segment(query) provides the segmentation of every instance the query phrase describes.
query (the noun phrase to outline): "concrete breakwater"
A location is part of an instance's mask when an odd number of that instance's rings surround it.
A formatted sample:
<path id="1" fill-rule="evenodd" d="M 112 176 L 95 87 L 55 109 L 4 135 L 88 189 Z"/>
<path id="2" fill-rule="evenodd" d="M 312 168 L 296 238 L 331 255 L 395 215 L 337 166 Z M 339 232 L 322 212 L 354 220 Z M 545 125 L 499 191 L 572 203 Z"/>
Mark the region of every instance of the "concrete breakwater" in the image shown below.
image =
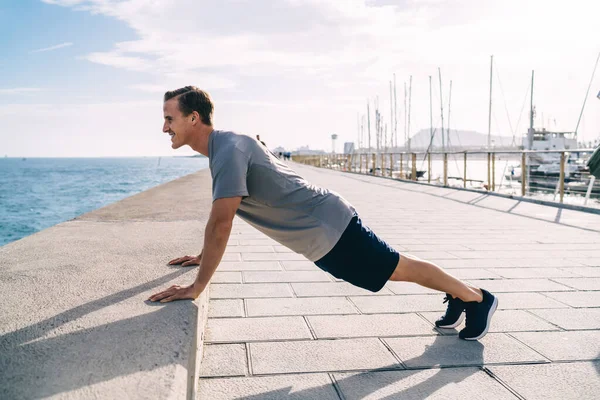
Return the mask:
<path id="1" fill-rule="evenodd" d="M 151 294 L 173 284 L 190 284 L 195 277 L 196 269 L 167 265 L 168 260 L 181 255 L 199 253 L 203 243 L 204 227 L 209 215 L 211 203 L 211 178 L 208 170 L 203 170 L 52 227 L 0 248 L 0 289 L 4 295 L 0 307 L 0 399 L 53 397 L 64 398 L 193 398 L 196 391 L 208 292 L 196 300 L 157 304 L 145 301 Z"/>

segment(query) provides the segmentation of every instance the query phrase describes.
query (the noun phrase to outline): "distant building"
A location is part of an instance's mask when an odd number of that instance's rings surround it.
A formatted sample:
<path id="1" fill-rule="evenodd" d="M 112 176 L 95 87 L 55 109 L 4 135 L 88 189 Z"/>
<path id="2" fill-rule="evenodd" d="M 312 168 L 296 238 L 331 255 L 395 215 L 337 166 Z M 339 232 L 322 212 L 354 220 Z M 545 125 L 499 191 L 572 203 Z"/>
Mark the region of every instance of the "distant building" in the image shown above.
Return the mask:
<path id="1" fill-rule="evenodd" d="M 308 145 L 306 146 L 302 146 L 297 149 L 297 150 L 292 152 L 293 155 L 316 155 L 325 154 L 326 152 L 322 150 L 316 150 L 310 149 Z"/>
<path id="2" fill-rule="evenodd" d="M 344 145 L 344 154 L 352 154 L 354 151 L 354 146 L 355 146 L 354 142 L 345 142 Z"/>

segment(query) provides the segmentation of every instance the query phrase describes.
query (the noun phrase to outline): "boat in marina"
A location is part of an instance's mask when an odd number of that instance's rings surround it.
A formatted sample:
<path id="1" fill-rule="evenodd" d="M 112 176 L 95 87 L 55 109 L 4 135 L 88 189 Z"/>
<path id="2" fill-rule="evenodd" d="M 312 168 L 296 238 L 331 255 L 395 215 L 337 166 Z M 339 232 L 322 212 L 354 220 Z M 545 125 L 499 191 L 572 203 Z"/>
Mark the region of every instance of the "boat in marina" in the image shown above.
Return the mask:
<path id="1" fill-rule="evenodd" d="M 546 191 L 550 189 L 554 190 L 559 183 L 560 175 L 560 165 L 561 151 L 568 152 L 564 171 L 565 193 L 586 194 L 592 177 L 586 164 L 594 149 L 578 149 L 574 132 L 554 132 L 543 129 L 541 130 L 533 130 L 531 146 L 528 145 L 529 137 L 523 137 L 523 148 L 539 151 L 559 151 L 551 153 L 528 153 L 527 157 L 528 175 L 527 183 L 531 190 Z M 522 176 L 521 165 L 510 165 L 505 176 L 506 179 L 514 181 L 521 182 Z M 591 193 L 592 197 L 600 197 L 600 180 L 592 184 Z"/>

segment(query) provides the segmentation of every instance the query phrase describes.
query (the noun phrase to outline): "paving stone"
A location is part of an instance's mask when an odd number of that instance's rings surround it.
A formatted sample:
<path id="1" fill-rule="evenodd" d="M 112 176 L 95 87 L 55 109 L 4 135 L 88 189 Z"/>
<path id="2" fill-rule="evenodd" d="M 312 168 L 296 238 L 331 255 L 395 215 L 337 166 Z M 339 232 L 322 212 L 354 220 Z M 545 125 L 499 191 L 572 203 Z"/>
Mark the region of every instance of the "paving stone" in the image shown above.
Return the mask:
<path id="1" fill-rule="evenodd" d="M 328 276 L 322 271 L 272 271 L 274 272 L 266 271 L 248 271 L 244 273 L 244 281 L 247 283 L 257 283 L 262 282 L 266 283 L 271 282 L 331 282 Z"/>
<path id="2" fill-rule="evenodd" d="M 600 249 L 599 251 L 597 246 L 596 249 L 592 250 L 578 250 L 577 249 L 576 254 L 578 258 L 582 258 L 590 260 L 595 260 L 596 263 L 600 263 Z M 572 254 L 571 252 L 566 252 L 566 255 L 567 253 L 569 258 Z M 599 226 L 595 226 L 596 229 Z"/>
<path id="3" fill-rule="evenodd" d="M 531 310 L 532 313 L 566 330 L 591 329 L 596 329 L 600 330 L 600 308 L 591 308 L 587 309 L 566 309 L 558 311 L 556 310 L 547 310 L 543 309 L 539 310 Z"/>
<path id="4" fill-rule="evenodd" d="M 582 266 L 583 264 L 570 259 L 555 257 L 557 258 L 548 258 L 528 259 L 524 258 L 520 259 L 506 259 L 515 267 L 521 268 L 538 267 L 573 267 Z"/>
<path id="5" fill-rule="evenodd" d="M 263 284 L 258 283 L 246 284 L 211 284 L 210 291 L 210 295 L 212 299 L 234 298 L 246 298 L 269 297 L 292 297 L 292 293 L 288 284 L 278 283 Z"/>
<path id="6" fill-rule="evenodd" d="M 589 292 L 553 292 L 543 293 L 544 295 L 573 307 L 600 307 L 600 292 L 596 291 Z"/>
<path id="7" fill-rule="evenodd" d="M 286 246 L 278 245 L 273 246 L 275 252 L 280 253 L 293 253 L 293 251 L 287 247 Z"/>
<path id="8" fill-rule="evenodd" d="M 587 277 L 589 278 L 572 278 L 554 279 L 554 281 L 567 286 L 573 288 L 580 290 L 600 290 L 600 278 L 593 278 Z"/>
<path id="9" fill-rule="evenodd" d="M 598 243 L 560 243 L 559 245 L 561 250 L 568 250 L 576 252 L 573 250 L 596 250 L 598 247 Z M 521 250 L 539 250 L 543 249 L 548 250 L 555 250 L 557 247 L 557 243 L 531 243 L 527 244 L 523 244 L 517 247 Z"/>
<path id="10" fill-rule="evenodd" d="M 527 365 L 493 366 L 488 368 L 499 378 L 524 398 L 544 400 L 550 399 L 573 400 L 597 399 L 600 392 L 600 380 L 598 376 L 600 369 L 600 362 L 593 363 L 587 362 L 578 362 L 574 363 L 562 363 Z"/>
<path id="11" fill-rule="evenodd" d="M 275 241 L 263 235 L 259 238 L 255 239 L 242 239 L 238 240 L 238 245 L 247 246 L 267 246 L 271 245 L 274 246 L 279 244 Z"/>
<path id="12" fill-rule="evenodd" d="M 350 339 L 299 341 L 256 343 L 249 343 L 253 370 L 255 374 L 293 373 L 308 372 L 343 371 L 381 368 L 388 367 L 400 367 L 396 360 L 384 345 L 377 338 L 366 338 L 362 339 Z"/>
<path id="13" fill-rule="evenodd" d="M 581 266 L 579 265 L 595 267 L 600 267 L 600 258 L 577 257 L 569 257 L 568 260 L 574 265 Z"/>
<path id="14" fill-rule="evenodd" d="M 245 261 L 273 261 L 296 260 L 300 261 L 306 259 L 305 257 L 299 254 L 295 253 L 242 253 L 242 259 Z"/>
<path id="15" fill-rule="evenodd" d="M 488 258 L 478 259 L 475 258 L 471 259 L 461 259 L 449 260 L 437 261 L 434 263 L 444 268 L 477 268 L 510 267 L 516 267 L 511 260 L 503 259 L 498 259 Z"/>
<path id="16" fill-rule="evenodd" d="M 427 335 L 438 335 L 431 325 L 415 314 L 371 314 L 368 315 L 309 316 L 308 320 L 318 339 L 325 338 L 375 337 L 394 336 Z"/>
<path id="17" fill-rule="evenodd" d="M 443 304 L 444 295 L 410 295 L 402 296 L 394 295 L 392 296 L 384 296 L 376 297 L 372 296 L 356 297 L 349 298 L 359 309 L 362 313 L 404 313 L 424 311 L 444 311 L 447 305 Z"/>
<path id="18" fill-rule="evenodd" d="M 241 272 L 218 271 L 214 273 L 211 279 L 211 283 L 242 283 L 242 279 Z"/>
<path id="19" fill-rule="evenodd" d="M 449 253 L 455 258 L 463 260 L 470 259 L 483 259 L 487 258 L 496 259 L 500 259 L 507 258 L 507 251 L 480 251 L 468 250 L 466 251 L 453 251 Z"/>
<path id="20" fill-rule="evenodd" d="M 258 317 L 256 318 L 214 318 L 207 321 L 205 341 L 214 343 L 221 342 L 235 342 L 258 341 L 293 339 L 308 339 L 312 338 L 310 331 L 303 317 Z"/>
<path id="21" fill-rule="evenodd" d="M 295 315 L 313 315 L 336 314 L 357 314 L 358 312 L 354 306 L 345 297 L 312 297 L 308 298 L 292 298 L 270 299 L 247 299 L 246 301 L 248 316 L 272 316 Z"/>
<path id="22" fill-rule="evenodd" d="M 239 253 L 225 253 L 222 258 L 222 261 L 231 261 L 229 262 L 241 261 L 241 254 Z"/>
<path id="23" fill-rule="evenodd" d="M 585 277 L 600 277 L 600 267 L 577 267 L 573 268 L 566 268 L 564 269 L 574 274 Z"/>
<path id="24" fill-rule="evenodd" d="M 471 279 L 498 279 L 502 277 L 494 272 L 488 269 L 464 268 L 446 268 L 445 271 L 449 274 L 457 278 L 462 280 Z"/>
<path id="25" fill-rule="evenodd" d="M 590 260 L 596 260 L 600 259 L 600 252 L 595 251 L 583 250 L 575 250 L 577 251 L 570 250 L 556 249 L 558 250 L 548 251 L 548 255 L 555 257 L 562 258 L 568 258 L 575 254 L 576 254 L 578 258 L 582 258 Z"/>
<path id="26" fill-rule="evenodd" d="M 384 288 L 378 292 L 374 293 L 346 282 L 331 282 L 327 283 L 291 283 L 292 287 L 298 297 L 336 296 L 381 296 L 392 293 L 388 289 Z"/>
<path id="27" fill-rule="evenodd" d="M 218 345 L 205 345 L 203 351 L 203 356 L 200 368 L 200 377 L 243 376 L 247 374 L 247 365 L 246 349 L 244 344 L 222 344 Z"/>
<path id="28" fill-rule="evenodd" d="M 385 400 L 395 399 L 412 400 L 432 399 L 437 400 L 457 399 L 472 400 L 481 400 L 483 393 L 485 398 L 501 400 L 502 399 L 511 400 L 516 399 L 507 389 L 484 372 L 476 368 L 453 368 L 422 370 L 369 372 L 350 374 L 334 374 L 335 379 L 346 400 L 354 400 L 365 399 L 374 400 L 378 399 Z"/>
<path id="29" fill-rule="evenodd" d="M 553 361 L 572 360 L 589 360 L 600 359 L 600 331 L 565 331 L 561 332 L 531 332 L 513 333 L 512 335 L 516 338 Z"/>
<path id="30" fill-rule="evenodd" d="M 573 289 L 546 279 L 503 279 L 499 280 L 469 280 L 470 284 L 476 287 L 481 287 L 493 293 L 508 292 L 530 292 L 553 291 L 568 291 Z"/>
<path id="31" fill-rule="evenodd" d="M 278 261 L 274 261 L 252 262 L 247 261 L 243 262 L 222 262 L 219 264 L 218 271 L 246 271 L 253 270 L 278 271 L 283 270 L 281 266 Z"/>
<path id="32" fill-rule="evenodd" d="M 491 324 L 489 328 L 489 332 L 510 332 L 559 330 L 557 327 L 525 311 L 519 310 L 497 310 L 494 315 Z M 433 324 L 442 315 L 439 313 L 432 312 L 430 313 L 419 313 Z M 439 329 L 444 334 L 457 334 L 461 329 L 465 327 L 465 320 L 460 325 L 453 329 Z M 564 310 L 559 311 L 564 313 Z"/>
<path id="33" fill-rule="evenodd" d="M 307 260 L 302 261 L 281 261 L 283 268 L 288 271 L 321 271 L 315 264 Z"/>
<path id="34" fill-rule="evenodd" d="M 200 379 L 198 398 L 210 400 L 229 400 L 234 399 L 257 400 L 305 400 L 309 399 L 322 400 L 339 400 L 335 387 L 327 374 L 303 374 L 299 375 L 286 375 L 255 377 L 212 379 Z"/>
<path id="35" fill-rule="evenodd" d="M 497 297 L 499 302 L 498 309 L 525 309 L 548 308 L 568 308 L 568 305 L 559 302 L 539 293 L 533 293 L 522 292 L 518 293 L 494 293 Z M 560 293 L 572 293 L 570 292 L 557 292 Z"/>
<path id="36" fill-rule="evenodd" d="M 416 245 L 426 245 L 426 241 L 420 239 L 410 238 L 390 238 L 393 236 L 389 235 L 386 235 L 386 237 L 385 241 L 391 246 L 397 249 L 405 246 Z"/>
<path id="37" fill-rule="evenodd" d="M 457 259 L 458 257 L 455 255 L 445 251 L 412 251 L 408 253 L 421 259 L 430 261 L 443 260 Z"/>
<path id="38" fill-rule="evenodd" d="M 561 269 L 553 267 L 544 268 L 532 267 L 530 268 L 499 268 L 491 269 L 489 270 L 504 278 L 508 278 L 512 279 L 517 278 L 549 278 L 572 277 L 578 276 L 565 269 Z"/>
<path id="39" fill-rule="evenodd" d="M 388 289 L 395 294 L 435 294 L 439 293 L 439 292 L 419 285 L 411 282 L 396 282 L 388 281 L 384 287 Z"/>
<path id="40" fill-rule="evenodd" d="M 275 253 L 274 246 L 270 245 L 255 245 L 245 246 L 240 245 L 236 246 L 227 246 L 226 253 Z"/>
<path id="41" fill-rule="evenodd" d="M 469 248 L 459 244 L 441 244 L 438 243 L 434 244 L 415 244 L 411 245 L 405 244 L 406 251 L 412 252 L 415 251 L 450 251 L 469 250 Z"/>
<path id="42" fill-rule="evenodd" d="M 400 358 L 408 368 L 429 368 L 439 366 L 478 366 L 486 364 L 507 363 L 544 362 L 544 358 L 524 345 L 502 333 L 489 333 L 478 341 L 464 341 L 455 336 L 435 336 L 421 337 L 389 338 L 383 339 Z"/>
<path id="43" fill-rule="evenodd" d="M 244 317 L 243 304 L 243 300 L 239 299 L 227 300 L 215 300 L 211 299 L 209 302 L 209 309 L 208 316 L 209 318 L 222 317 Z"/>

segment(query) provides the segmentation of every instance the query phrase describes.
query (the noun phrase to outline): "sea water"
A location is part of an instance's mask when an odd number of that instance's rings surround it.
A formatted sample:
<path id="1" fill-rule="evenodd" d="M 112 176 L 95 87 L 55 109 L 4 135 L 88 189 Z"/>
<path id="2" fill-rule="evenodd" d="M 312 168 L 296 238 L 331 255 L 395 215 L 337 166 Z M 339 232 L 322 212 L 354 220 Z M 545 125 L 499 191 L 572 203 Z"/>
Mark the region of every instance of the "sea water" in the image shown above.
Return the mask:
<path id="1" fill-rule="evenodd" d="M 153 187 L 208 167 L 208 159 L 203 157 L 145 157 L 135 158 L 0 158 L 0 246 L 22 238 L 44 229 L 120 200 Z"/>

